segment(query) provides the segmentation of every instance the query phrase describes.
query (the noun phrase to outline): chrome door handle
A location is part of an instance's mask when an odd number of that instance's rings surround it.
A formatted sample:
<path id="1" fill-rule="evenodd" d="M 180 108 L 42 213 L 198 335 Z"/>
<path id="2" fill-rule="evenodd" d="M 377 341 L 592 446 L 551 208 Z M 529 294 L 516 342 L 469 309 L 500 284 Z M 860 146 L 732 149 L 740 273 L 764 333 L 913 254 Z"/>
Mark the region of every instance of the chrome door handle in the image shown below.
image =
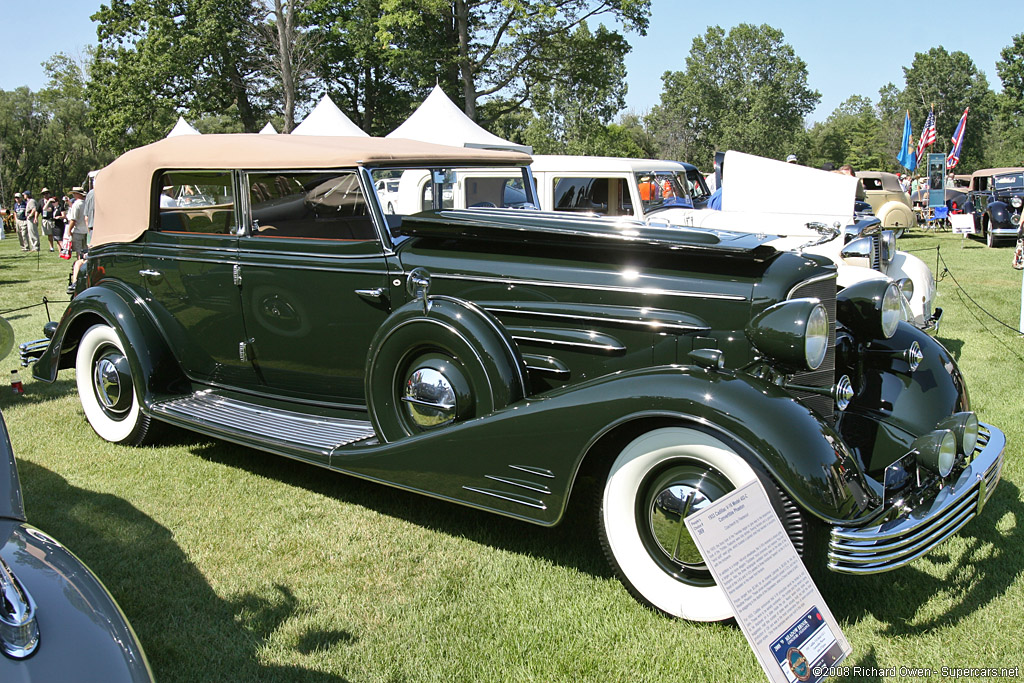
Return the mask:
<path id="1" fill-rule="evenodd" d="M 162 276 L 162 273 L 159 271 L 148 269 L 138 270 L 140 276 L 147 278 L 157 278 Z"/>
<path id="2" fill-rule="evenodd" d="M 378 302 L 385 298 L 385 289 L 378 287 L 379 288 L 365 289 L 359 289 L 355 290 L 356 294 L 365 299 L 374 302 Z"/>

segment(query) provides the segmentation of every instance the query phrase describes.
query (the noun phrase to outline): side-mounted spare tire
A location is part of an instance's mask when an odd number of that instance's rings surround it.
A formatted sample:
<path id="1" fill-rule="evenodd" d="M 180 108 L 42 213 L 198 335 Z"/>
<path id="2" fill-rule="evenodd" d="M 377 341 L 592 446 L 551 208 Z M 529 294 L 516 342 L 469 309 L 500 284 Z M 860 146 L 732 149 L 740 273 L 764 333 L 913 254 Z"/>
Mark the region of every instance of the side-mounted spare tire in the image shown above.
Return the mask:
<path id="1" fill-rule="evenodd" d="M 483 416 L 523 398 L 528 394 L 528 382 L 524 364 L 515 343 L 494 317 L 470 302 L 444 296 L 430 296 L 426 311 L 422 300 L 411 301 L 394 312 L 379 329 L 370 346 L 365 375 L 367 401 L 372 423 L 379 438 L 387 443 L 452 423 Z"/>

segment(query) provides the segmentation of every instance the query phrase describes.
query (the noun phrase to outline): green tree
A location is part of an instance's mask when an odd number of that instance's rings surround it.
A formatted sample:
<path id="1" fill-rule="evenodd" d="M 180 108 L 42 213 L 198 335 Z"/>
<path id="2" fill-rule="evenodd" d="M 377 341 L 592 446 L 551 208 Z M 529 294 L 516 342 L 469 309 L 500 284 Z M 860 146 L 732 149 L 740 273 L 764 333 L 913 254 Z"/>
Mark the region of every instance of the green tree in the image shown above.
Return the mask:
<path id="1" fill-rule="evenodd" d="M 388 49 L 405 50 L 420 64 L 418 87 L 431 87 L 438 81 L 450 92 L 461 92 L 465 113 L 476 120 L 478 99 L 501 94 L 518 107 L 528 100 L 535 85 L 549 83 L 554 77 L 537 56 L 550 53 L 551 42 L 563 39 L 588 19 L 606 15 L 619 20 L 627 29 L 646 32 L 651 0 L 380 0 L 384 11 L 379 35 Z"/>
<path id="2" fill-rule="evenodd" d="M 986 139 L 985 148 L 988 152 L 987 161 L 991 166 L 1011 166 L 1024 165 L 1024 34 L 1019 34 L 1014 36 L 1011 44 L 1000 51 L 1001 58 L 996 64 L 996 70 L 1002 82 L 1002 91 L 997 97 L 997 112 L 990 134 Z"/>
<path id="3" fill-rule="evenodd" d="M 102 146 L 119 151 L 147 143 L 165 136 L 181 112 L 198 119 L 207 114 L 235 113 L 246 131 L 256 132 L 265 107 L 267 56 L 257 47 L 252 28 L 260 22 L 253 0 L 112 0 L 110 5 L 102 5 L 92 18 L 98 22 L 98 45 L 88 93 L 92 110 L 90 119 Z"/>
<path id="4" fill-rule="evenodd" d="M 39 190 L 42 180 L 38 170 L 46 163 L 46 150 L 39 142 L 48 119 L 41 107 L 38 95 L 23 86 L 11 91 L 0 91 L 0 190 L 4 206 L 10 206 L 14 192 L 26 190 Z"/>
<path id="5" fill-rule="evenodd" d="M 951 147 L 951 137 L 965 109 L 971 107 L 965 132 L 960 164 L 956 170 L 977 168 L 982 165 L 985 157 L 984 140 L 995 114 L 996 100 L 984 74 L 978 70 L 969 56 L 961 51 L 949 52 L 940 46 L 931 49 L 926 53 L 916 53 L 912 65 L 904 68 L 905 84 L 901 99 L 905 108 L 909 109 L 915 130 L 918 134 L 930 109 L 934 106 L 937 133 L 935 145 L 927 151 L 948 153 Z"/>
<path id="6" fill-rule="evenodd" d="M 666 72 L 663 76 L 663 90 L 660 103 L 649 114 L 649 123 L 658 142 L 661 156 L 706 165 L 716 150 L 733 149 L 769 157 L 783 158 L 791 151 L 802 131 L 803 120 L 819 101 L 821 95 L 808 87 L 806 64 L 784 40 L 783 32 L 768 25 L 739 24 L 727 33 L 719 26 L 710 27 L 705 34 L 694 39 L 683 72 Z"/>
<path id="7" fill-rule="evenodd" d="M 596 147 L 607 146 L 605 139 L 608 134 L 607 125 L 624 106 L 626 90 L 624 58 L 630 48 L 621 35 L 602 26 L 592 33 L 584 21 L 571 34 L 553 38 L 545 47 L 537 61 L 551 76 L 550 80 L 535 85 L 531 97 L 534 111 L 545 123 L 551 135 L 568 154 L 593 154 Z"/>

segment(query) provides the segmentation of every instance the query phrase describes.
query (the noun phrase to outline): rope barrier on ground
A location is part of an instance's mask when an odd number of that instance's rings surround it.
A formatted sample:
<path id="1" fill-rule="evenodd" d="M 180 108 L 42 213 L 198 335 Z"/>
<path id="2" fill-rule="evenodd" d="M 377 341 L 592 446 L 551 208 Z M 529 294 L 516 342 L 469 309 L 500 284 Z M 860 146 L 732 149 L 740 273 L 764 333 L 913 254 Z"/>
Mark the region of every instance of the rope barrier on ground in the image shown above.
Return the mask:
<path id="1" fill-rule="evenodd" d="M 958 297 L 961 292 L 975 307 L 1000 325 L 1019 335 L 1020 333 L 1017 327 L 1008 324 L 1002 321 L 978 303 L 957 280 L 953 272 L 949 269 L 948 265 L 942 257 L 940 251 L 936 247 L 937 255 L 937 261 L 942 263 L 943 269 L 939 276 L 936 277 L 936 282 L 941 281 L 947 274 L 959 290 Z"/>
<path id="2" fill-rule="evenodd" d="M 53 301 L 44 296 L 41 302 L 39 303 L 11 309 L 3 311 L 0 311 L 0 315 L 5 315 L 41 306 L 46 306 L 47 316 L 50 319 L 48 305 L 50 303 L 70 303 L 71 300 L 61 300 Z"/>

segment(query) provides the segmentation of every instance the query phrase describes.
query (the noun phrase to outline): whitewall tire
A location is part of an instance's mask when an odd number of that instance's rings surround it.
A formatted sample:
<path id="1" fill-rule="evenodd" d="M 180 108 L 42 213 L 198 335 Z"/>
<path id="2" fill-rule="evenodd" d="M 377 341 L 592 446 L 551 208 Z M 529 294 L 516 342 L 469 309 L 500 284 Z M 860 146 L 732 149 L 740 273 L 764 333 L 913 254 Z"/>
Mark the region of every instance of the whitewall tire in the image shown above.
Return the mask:
<path id="1" fill-rule="evenodd" d="M 683 518 L 732 490 L 758 477 L 753 468 L 729 446 L 705 432 L 693 428 L 669 427 L 650 431 L 636 438 L 625 447 L 612 464 L 603 493 L 599 523 L 602 544 L 613 567 L 625 586 L 640 601 L 672 616 L 695 621 L 718 621 L 732 617 L 733 613 L 724 593 L 713 581 L 683 524 Z"/>
<path id="2" fill-rule="evenodd" d="M 100 324 L 90 327 L 81 338 L 76 359 L 76 377 L 78 390 L 83 409 L 90 424 L 100 437 L 110 442 L 139 445 L 145 442 L 150 433 L 150 418 L 141 411 L 123 344 L 114 329 L 107 325 Z"/>

